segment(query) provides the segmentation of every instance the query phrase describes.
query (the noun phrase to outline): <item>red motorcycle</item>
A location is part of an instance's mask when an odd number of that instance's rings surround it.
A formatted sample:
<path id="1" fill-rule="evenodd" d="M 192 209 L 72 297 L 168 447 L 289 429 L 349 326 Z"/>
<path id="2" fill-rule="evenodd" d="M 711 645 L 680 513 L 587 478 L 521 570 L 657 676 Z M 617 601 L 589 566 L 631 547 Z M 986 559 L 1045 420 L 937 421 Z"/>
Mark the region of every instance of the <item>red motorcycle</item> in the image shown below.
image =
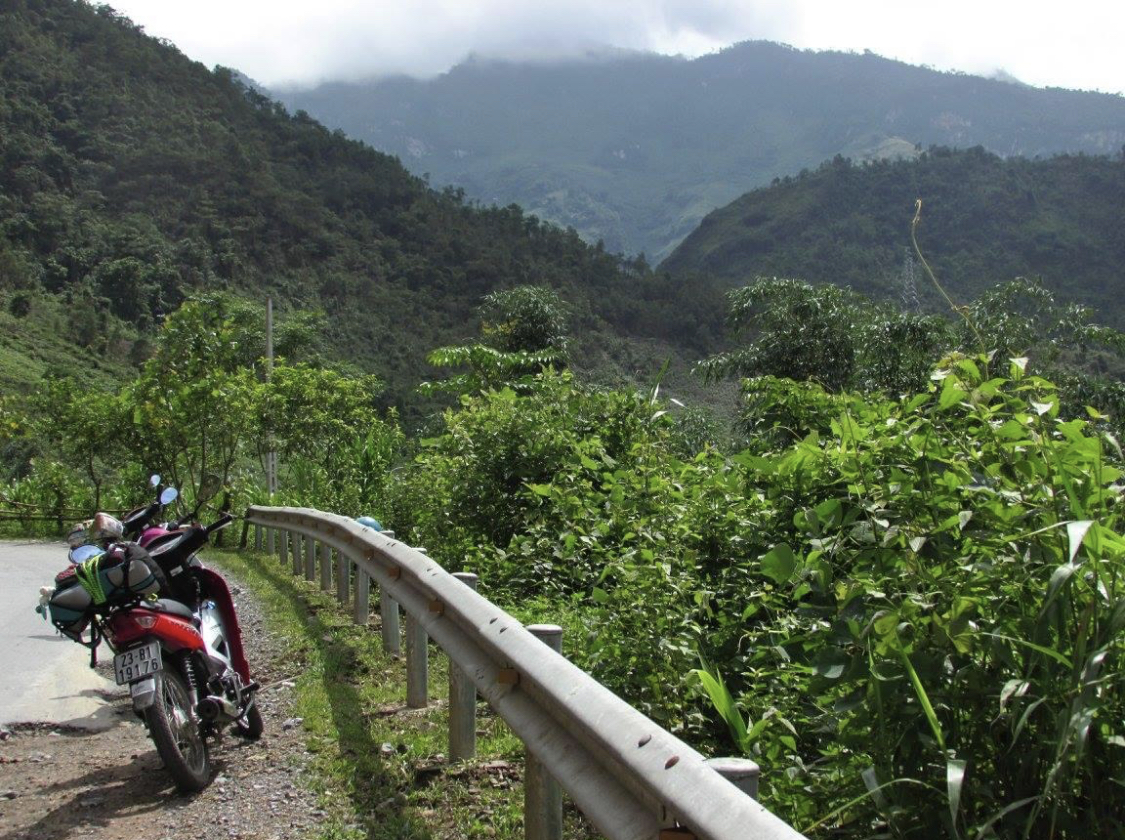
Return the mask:
<path id="1" fill-rule="evenodd" d="M 241 633 L 230 590 L 221 575 L 203 566 L 197 555 L 212 534 L 234 521 L 228 513 L 210 526 L 177 523 L 148 529 L 136 510 L 125 518 L 126 528 L 143 535 L 143 543 L 112 543 L 79 546 L 69 553 L 74 566 L 60 574 L 46 606 L 53 623 L 66 635 L 91 649 L 91 663 L 95 664 L 97 647 L 104 638 L 114 653 L 114 672 L 118 685 L 129 685 L 135 713 L 141 718 L 178 789 L 197 792 L 208 784 L 211 776 L 210 743 L 228 723 L 242 738 L 257 739 L 263 732 L 263 719 L 254 699 L 259 685 L 253 681 L 241 642 Z M 155 504 L 143 509 L 150 520 L 164 506 Z M 89 627 L 89 641 L 81 635 Z"/>

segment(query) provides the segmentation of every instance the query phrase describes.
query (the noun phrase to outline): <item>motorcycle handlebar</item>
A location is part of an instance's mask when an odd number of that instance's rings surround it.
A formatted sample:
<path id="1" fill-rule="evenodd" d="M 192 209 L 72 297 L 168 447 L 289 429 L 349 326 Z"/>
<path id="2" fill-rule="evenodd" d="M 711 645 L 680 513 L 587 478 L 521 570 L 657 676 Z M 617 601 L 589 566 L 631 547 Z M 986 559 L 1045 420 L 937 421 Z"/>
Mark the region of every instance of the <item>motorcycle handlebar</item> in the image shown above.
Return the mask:
<path id="1" fill-rule="evenodd" d="M 206 533 L 208 534 L 221 529 L 231 524 L 234 520 L 234 516 L 228 513 L 227 513 L 214 523 L 206 527 Z"/>
<path id="2" fill-rule="evenodd" d="M 131 516 L 124 519 L 122 523 L 126 531 L 138 531 L 153 518 L 162 506 L 158 503 L 154 503 L 137 511 Z"/>

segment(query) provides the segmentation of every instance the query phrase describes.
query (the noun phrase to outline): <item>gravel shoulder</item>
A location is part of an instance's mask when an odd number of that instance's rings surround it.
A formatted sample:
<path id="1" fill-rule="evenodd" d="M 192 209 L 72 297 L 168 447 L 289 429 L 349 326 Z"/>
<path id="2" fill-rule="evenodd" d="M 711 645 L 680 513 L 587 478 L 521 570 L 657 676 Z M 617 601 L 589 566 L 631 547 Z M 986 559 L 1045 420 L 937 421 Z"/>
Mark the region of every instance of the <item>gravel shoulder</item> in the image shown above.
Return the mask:
<path id="1" fill-rule="evenodd" d="M 308 757 L 300 728 L 291 720 L 292 684 L 288 683 L 283 641 L 271 634 L 250 591 L 228 575 L 237 602 L 248 657 L 255 677 L 264 685 L 259 702 L 266 724 L 264 737 L 255 744 L 229 735 L 212 752 L 216 773 L 212 784 L 200 794 L 177 794 L 142 724 L 135 717 L 126 691 L 108 692 L 106 713 L 114 722 L 107 730 L 94 732 L 45 722 L 11 724 L 0 731 L 0 840 L 62 840 L 66 838 L 103 838 L 117 840 L 173 838 L 213 835 L 241 840 L 294 840 L 310 836 L 323 815 L 313 797 L 299 781 Z M 103 647 L 99 655 L 107 661 L 111 656 Z"/>

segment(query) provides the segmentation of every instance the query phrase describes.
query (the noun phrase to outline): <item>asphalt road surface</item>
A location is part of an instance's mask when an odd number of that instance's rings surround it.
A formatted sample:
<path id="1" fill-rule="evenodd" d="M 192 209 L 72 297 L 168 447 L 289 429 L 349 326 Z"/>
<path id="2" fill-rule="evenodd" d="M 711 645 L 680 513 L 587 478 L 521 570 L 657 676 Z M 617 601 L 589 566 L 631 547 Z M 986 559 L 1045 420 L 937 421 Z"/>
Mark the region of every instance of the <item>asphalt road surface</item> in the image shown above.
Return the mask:
<path id="1" fill-rule="evenodd" d="M 65 543 L 0 541 L 0 724 L 43 722 L 93 729 L 107 728 L 116 722 L 110 699 L 120 696 L 122 689 L 89 667 L 89 650 L 62 636 L 36 612 L 40 587 L 51 584 L 55 574 L 67 566 Z M 100 658 L 113 656 L 103 644 L 99 651 Z"/>

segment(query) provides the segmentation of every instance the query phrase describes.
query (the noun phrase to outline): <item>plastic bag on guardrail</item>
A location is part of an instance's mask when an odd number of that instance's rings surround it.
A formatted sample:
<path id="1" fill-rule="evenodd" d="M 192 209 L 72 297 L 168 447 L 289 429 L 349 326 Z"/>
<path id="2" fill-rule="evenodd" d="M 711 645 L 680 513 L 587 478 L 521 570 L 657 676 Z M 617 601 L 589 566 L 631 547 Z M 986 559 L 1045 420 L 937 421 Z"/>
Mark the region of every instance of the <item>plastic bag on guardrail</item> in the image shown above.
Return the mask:
<path id="1" fill-rule="evenodd" d="M 373 529 L 377 531 L 383 531 L 384 529 L 381 523 L 372 517 L 367 516 L 356 517 L 355 521 L 359 524 Z"/>

